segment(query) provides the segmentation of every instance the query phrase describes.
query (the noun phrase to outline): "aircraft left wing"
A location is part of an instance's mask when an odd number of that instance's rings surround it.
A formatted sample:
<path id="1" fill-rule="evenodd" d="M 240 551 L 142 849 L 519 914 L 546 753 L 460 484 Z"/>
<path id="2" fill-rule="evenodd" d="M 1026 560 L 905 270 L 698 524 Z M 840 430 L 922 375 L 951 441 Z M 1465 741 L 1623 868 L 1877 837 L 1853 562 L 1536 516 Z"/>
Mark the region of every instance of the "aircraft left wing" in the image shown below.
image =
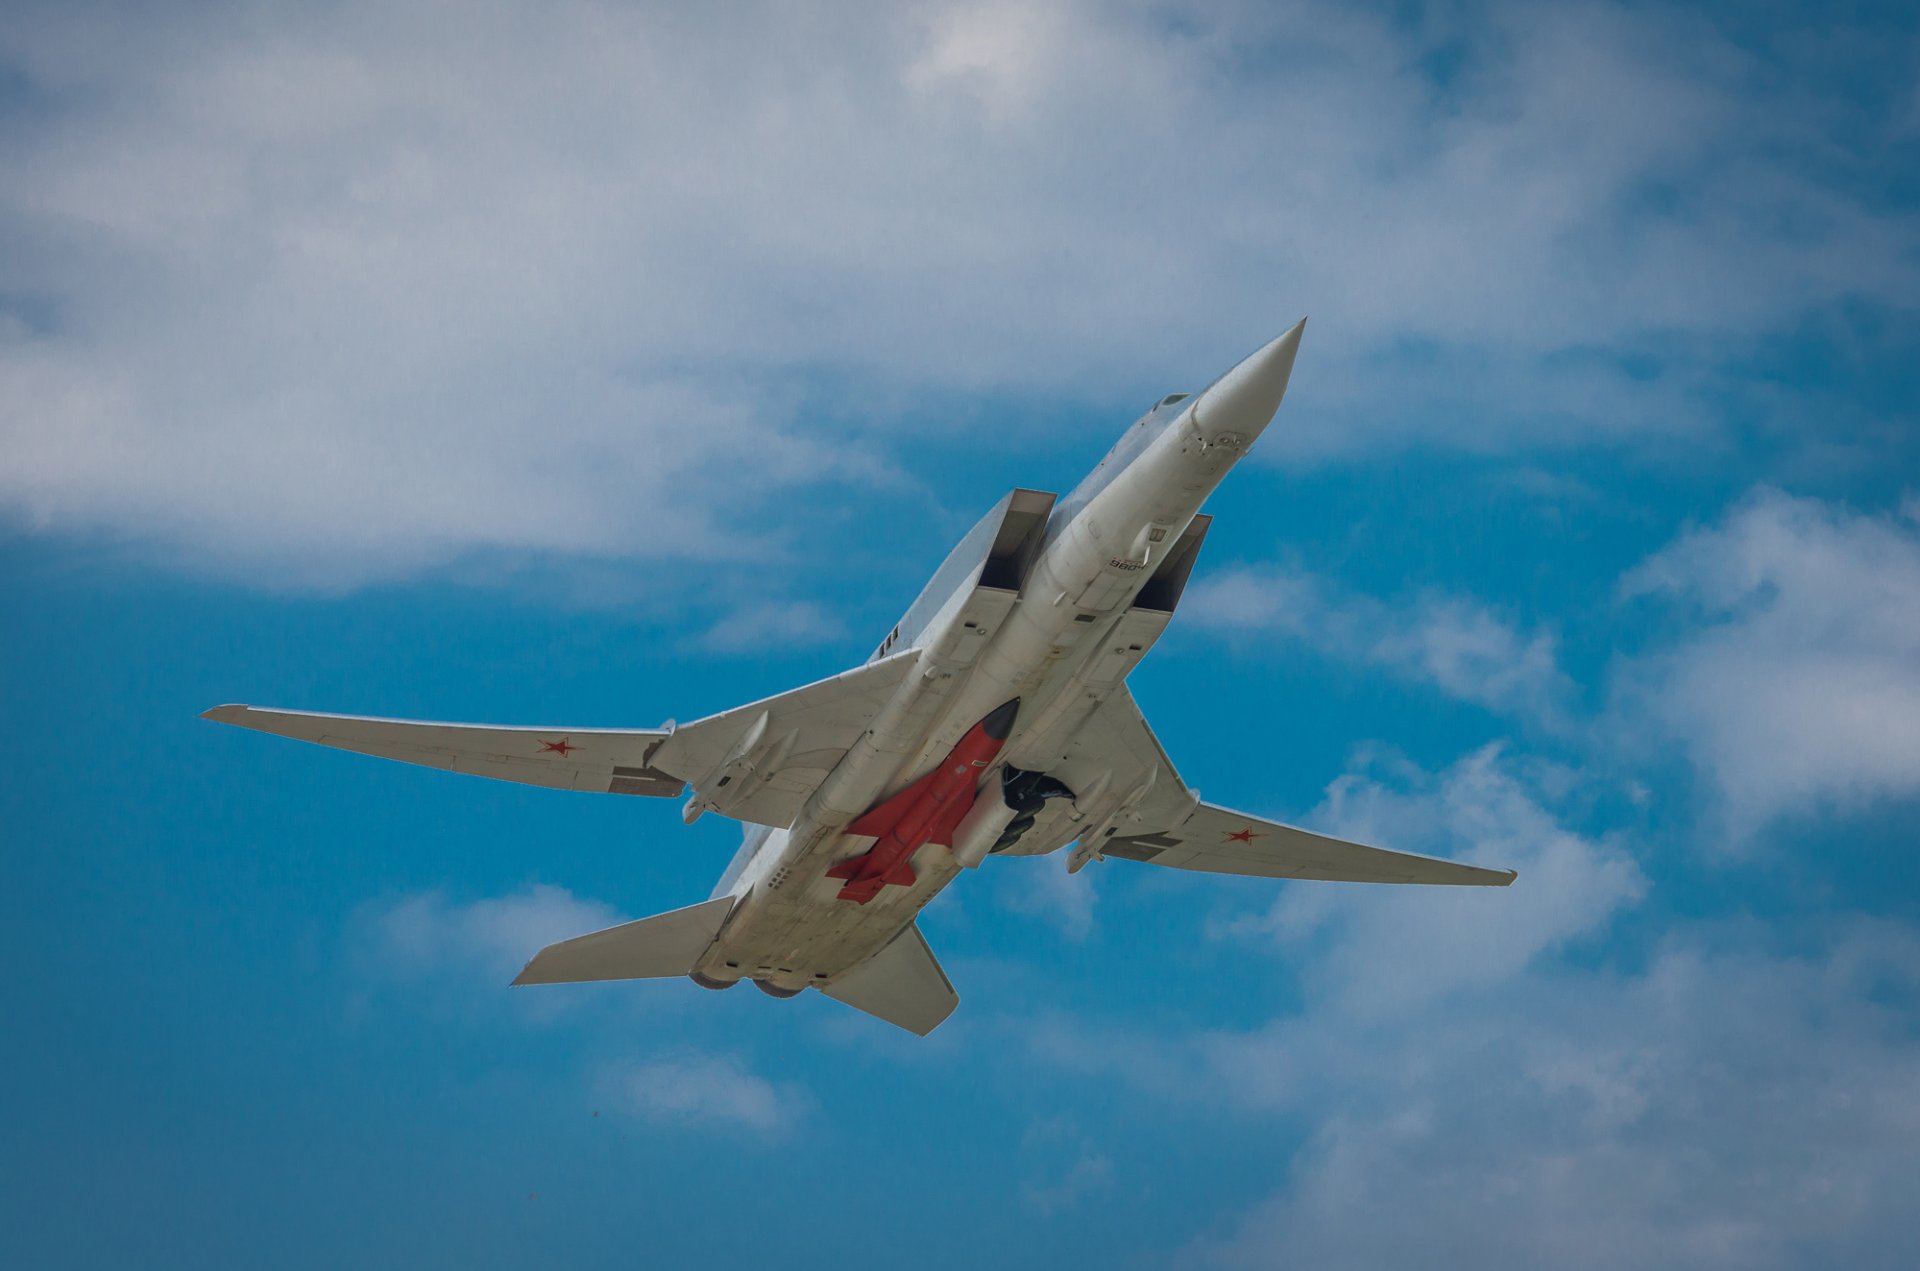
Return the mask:
<path id="1" fill-rule="evenodd" d="M 1075 869 L 1091 856 L 1106 856 L 1195 871 L 1262 877 L 1334 881 L 1489 886 L 1509 886 L 1516 872 L 1359 844 L 1200 801 L 1182 781 L 1124 685 L 1088 721 L 1059 771 L 1069 785 L 1101 772 L 1111 773 L 1110 788 L 1140 790 L 1130 804 L 1124 801 L 1090 828 L 1073 857 Z"/>
<path id="2" fill-rule="evenodd" d="M 924 1037 L 948 1017 L 958 1005 L 959 998 L 916 924 L 910 922 L 897 937 L 873 956 L 844 973 L 822 989 L 826 996 Z"/>

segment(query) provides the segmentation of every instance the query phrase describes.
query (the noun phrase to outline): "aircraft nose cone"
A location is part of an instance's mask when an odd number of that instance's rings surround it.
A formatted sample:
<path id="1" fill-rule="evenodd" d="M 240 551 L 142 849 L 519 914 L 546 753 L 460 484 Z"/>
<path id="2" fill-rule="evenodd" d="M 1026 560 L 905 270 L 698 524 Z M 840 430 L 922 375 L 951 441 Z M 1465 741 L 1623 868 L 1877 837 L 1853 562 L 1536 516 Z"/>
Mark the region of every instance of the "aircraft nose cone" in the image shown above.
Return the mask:
<path id="1" fill-rule="evenodd" d="M 1194 407 L 1195 419 L 1207 433 L 1233 432 L 1256 437 L 1273 418 L 1285 393 L 1306 322 L 1305 318 L 1242 361 L 1205 391 Z"/>

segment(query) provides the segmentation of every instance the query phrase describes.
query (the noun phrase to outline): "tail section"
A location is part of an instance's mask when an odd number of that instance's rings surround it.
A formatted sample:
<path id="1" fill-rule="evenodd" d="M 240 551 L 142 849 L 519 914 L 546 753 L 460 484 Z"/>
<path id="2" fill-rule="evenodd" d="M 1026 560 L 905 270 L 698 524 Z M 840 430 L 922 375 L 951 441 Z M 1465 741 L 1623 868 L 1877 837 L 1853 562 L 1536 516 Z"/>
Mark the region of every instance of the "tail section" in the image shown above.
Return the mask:
<path id="1" fill-rule="evenodd" d="M 686 976 L 717 936 L 734 902 L 733 896 L 722 896 L 693 906 L 630 922 L 547 946 L 534 957 L 513 981 L 514 985 L 567 983 Z"/>
<path id="2" fill-rule="evenodd" d="M 827 996 L 921 1036 L 931 1032 L 957 1008 L 959 998 L 915 923 L 909 925 L 878 953 L 842 975 L 822 990 Z"/>

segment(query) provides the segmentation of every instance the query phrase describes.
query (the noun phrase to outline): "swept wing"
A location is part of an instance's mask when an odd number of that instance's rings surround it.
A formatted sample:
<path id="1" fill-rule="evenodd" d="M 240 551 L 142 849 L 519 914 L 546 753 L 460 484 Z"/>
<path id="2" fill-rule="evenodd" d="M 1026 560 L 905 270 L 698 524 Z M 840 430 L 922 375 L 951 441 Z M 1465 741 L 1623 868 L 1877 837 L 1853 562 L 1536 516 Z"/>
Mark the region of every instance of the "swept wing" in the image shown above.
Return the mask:
<path id="1" fill-rule="evenodd" d="M 1506 886 L 1517 876 L 1514 872 L 1364 845 L 1203 802 L 1184 784 L 1124 685 L 1089 721 L 1073 745 L 1062 773 L 1070 785 L 1110 771 L 1112 789 L 1142 791 L 1131 805 L 1121 804 L 1102 824 L 1089 827 L 1093 842 L 1083 843 L 1082 852 L 1195 871 L 1260 877 L 1362 882 Z"/>
<path id="2" fill-rule="evenodd" d="M 208 719 L 355 752 L 452 771 L 558 789 L 674 798 L 691 784 L 709 808 L 736 819 L 784 827 L 793 823 L 806 799 L 862 733 L 900 684 L 918 655 L 909 650 L 810 685 L 675 728 L 628 730 L 459 724 L 303 712 L 239 705 L 222 705 L 203 713 Z"/>
<path id="3" fill-rule="evenodd" d="M 670 734 L 663 730 L 624 730 L 522 727 L 417 721 L 296 711 L 225 704 L 203 712 L 203 718 L 304 741 L 408 763 L 549 788 L 673 797 L 685 786 L 681 778 L 652 767 L 649 759 Z"/>

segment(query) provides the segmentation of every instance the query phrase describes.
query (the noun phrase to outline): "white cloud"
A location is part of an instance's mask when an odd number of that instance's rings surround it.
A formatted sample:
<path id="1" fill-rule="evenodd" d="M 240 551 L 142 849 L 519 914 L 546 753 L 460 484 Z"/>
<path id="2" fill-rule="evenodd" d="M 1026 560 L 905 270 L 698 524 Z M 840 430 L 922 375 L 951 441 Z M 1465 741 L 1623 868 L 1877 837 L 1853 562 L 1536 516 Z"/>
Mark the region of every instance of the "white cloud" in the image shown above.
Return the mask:
<path id="1" fill-rule="evenodd" d="M 1507 445 L 1709 426 L 1684 404 L 1699 368 L 1674 349 L 1743 340 L 1835 298 L 1913 295 L 1912 227 L 1779 166 L 1784 141 L 1819 130 L 1822 102 L 1772 111 L 1751 63 L 1704 24 L 1607 8 L 1505 8 L 1473 33 L 1438 15 L 1403 24 L 1323 3 L 1235 7 L 920 5 L 831 14 L 499 2 L 447 12 L 357 1 L 265 15 L 52 6 L 11 14 L 0 47 L 34 106 L 0 137 L 1 291 L 44 313 L 0 323 L 0 514 L 37 529 L 109 533 L 278 583 L 349 583 L 494 550 L 659 556 L 757 553 L 727 514 L 798 486 L 874 469 L 878 419 L 910 395 L 973 387 L 1143 398 L 1177 375 L 1207 375 L 1304 310 L 1326 335 L 1296 387 L 1302 408 L 1270 448 L 1347 448 L 1424 435 L 1451 445 Z M 877 395 L 825 430 L 797 389 L 819 373 Z M 1663 385 L 1643 386 L 1608 360 L 1656 339 L 1678 365 Z M 1458 55 L 1446 79 L 1420 70 L 1439 51 Z"/>
<path id="2" fill-rule="evenodd" d="M 1182 617 L 1199 626 L 1223 632 L 1253 632 L 1296 640 L 1330 657 L 1376 664 L 1412 681 L 1427 683 L 1456 698 L 1554 726 L 1562 724 L 1572 696 L 1572 683 L 1558 667 L 1556 638 L 1547 630 L 1524 633 L 1504 618 L 1469 598 L 1428 592 L 1397 608 L 1367 596 L 1345 595 L 1312 574 L 1276 566 L 1238 569 L 1194 582 L 1182 604 Z"/>
<path id="3" fill-rule="evenodd" d="M 579 994 L 527 990 L 506 992 L 506 982 L 546 944 L 615 925 L 624 919 L 607 905 L 578 898 L 563 888 L 535 884 L 518 893 L 460 904 L 437 892 L 419 893 L 361 911 L 349 929 L 349 945 L 365 970 L 383 979 L 409 981 L 432 977 L 458 987 L 457 1002 L 462 1009 L 484 1000 L 513 1003 L 520 1019 L 558 1019 L 588 999 Z M 771 1137 L 783 1136 L 808 1114 L 814 1102 L 803 1086 L 764 1079 L 731 1055 L 686 1049 L 600 1070 L 594 1083 L 609 1106 L 649 1122 L 728 1127 Z M 433 1000 L 426 1008 L 443 1014 L 449 1002 Z"/>
<path id="4" fill-rule="evenodd" d="M 1097 899 L 1096 877 L 1092 870 L 1070 875 L 1065 868 L 1067 853 L 1061 852 L 1042 857 L 1011 857 L 991 858 L 985 867 L 993 871 L 998 882 L 995 898 L 998 907 L 1050 921 L 1067 940 L 1082 942 L 1093 933 L 1095 921 L 1094 910 Z"/>
<path id="5" fill-rule="evenodd" d="M 616 911 L 601 903 L 579 898 L 563 888 L 537 883 L 516 894 L 459 904 L 438 892 L 417 893 L 364 912 L 356 923 L 358 951 L 370 966 L 386 974 L 403 977 L 452 969 L 487 976 L 491 988 L 516 974 L 537 951 L 549 943 L 609 927 L 623 921 Z"/>
<path id="6" fill-rule="evenodd" d="M 1310 966 L 1302 975 L 1310 996 L 1329 1013 L 1380 1018 L 1454 997 L 1496 991 L 1546 954 L 1605 930 L 1612 917 L 1641 898 L 1647 880 L 1620 842 L 1585 837 L 1565 827 L 1551 809 L 1576 778 L 1556 765 L 1508 758 L 1498 746 L 1487 746 L 1434 775 L 1400 764 L 1383 773 L 1352 772 L 1335 781 L 1313 822 L 1346 838 L 1519 871 L 1508 889 L 1330 885 L 1286 887 L 1264 916 L 1231 924 L 1239 935 L 1263 933 Z"/>
<path id="7" fill-rule="evenodd" d="M 1862 925 L 1808 957 L 1672 946 L 1637 975 L 1566 971 L 1530 976 L 1467 1011 L 1433 1010 L 1362 1033 L 1313 1019 L 1269 1031 L 1234 1050 L 1237 1063 L 1283 1066 L 1295 1076 L 1288 1108 L 1311 1116 L 1314 1128 L 1285 1189 L 1251 1213 L 1227 1239 L 1206 1238 L 1189 1253 L 1196 1264 L 1230 1266 L 1705 1266 L 1900 1265 L 1911 1233 L 1910 1197 L 1920 1185 L 1920 1064 L 1915 1061 L 1909 1008 L 1920 988 L 1920 945 L 1907 933 Z"/>
<path id="8" fill-rule="evenodd" d="M 735 1058 L 716 1054 L 689 1052 L 638 1063 L 613 1073 L 608 1078 L 623 1108 L 644 1119 L 660 1122 L 733 1127 L 771 1136 L 785 1135 L 806 1114 L 811 1102 L 801 1087 L 774 1083 L 749 1071 Z"/>
<path id="9" fill-rule="evenodd" d="M 1022 1197 L 1030 1208 L 1047 1217 L 1074 1208 L 1111 1187 L 1113 1160 L 1070 1116 L 1054 1115 L 1033 1119 L 1021 1137 L 1019 1154 L 1029 1179 L 1021 1186 Z"/>
<path id="10" fill-rule="evenodd" d="M 1620 844 L 1571 830 L 1559 810 L 1584 801 L 1579 775 L 1483 749 L 1436 776 L 1385 763 L 1339 782 L 1320 818 L 1332 828 L 1521 869 L 1511 889 L 1482 891 L 1293 885 L 1265 916 L 1229 926 L 1224 935 L 1279 942 L 1302 987 L 1298 1007 L 1246 1029 L 1140 1034 L 1060 1018 L 1022 1029 L 1033 1057 L 1074 1075 L 1096 1067 L 1160 1099 L 1226 1116 L 1239 1134 L 1270 1119 L 1277 1135 L 1299 1126 L 1303 1143 L 1269 1197 L 1230 1223 L 1207 1222 L 1175 1262 L 1209 1266 L 1692 1266 L 1901 1265 L 1911 1224 L 1908 1198 L 1920 1182 L 1920 1078 L 1913 1027 L 1920 1002 L 1920 939 L 1906 926 L 1860 919 L 1783 933 L 1776 924 L 1679 922 L 1645 952 L 1596 963 L 1589 955 L 1647 884 Z M 1123 1164 L 1113 1186 L 1136 1185 Z"/>
<path id="11" fill-rule="evenodd" d="M 1022 1188 L 1023 1199 L 1042 1215 L 1052 1215 L 1072 1208 L 1111 1185 L 1112 1161 L 1108 1156 L 1095 1152 L 1087 1152 L 1078 1156 L 1055 1177 L 1045 1182 L 1030 1182 Z"/>
<path id="12" fill-rule="evenodd" d="M 1329 657 L 1372 665 L 1591 745 L 1604 761 L 1647 759 L 1649 738 L 1677 741 L 1710 790 L 1719 831 L 1737 844 L 1777 818 L 1826 811 L 1851 812 L 1920 793 L 1920 516 L 1910 495 L 1897 514 L 1870 514 L 1761 487 L 1732 507 L 1717 524 L 1686 531 L 1620 579 L 1619 599 L 1653 609 L 1657 633 L 1609 667 L 1609 706 L 1575 737 L 1577 689 L 1559 665 L 1558 642 L 1551 629 L 1527 629 L 1474 600 L 1430 591 L 1395 604 L 1349 593 L 1306 571 L 1271 565 L 1233 570 L 1194 583 L 1182 608 L 1187 621 L 1229 636 L 1247 632 L 1295 641 Z M 1624 634 L 1633 625 L 1624 612 L 1615 618 Z"/>
<path id="13" fill-rule="evenodd" d="M 1761 489 L 1732 510 L 1719 525 L 1690 532 L 1634 570 L 1622 583 L 1626 596 L 1655 598 L 1675 608 L 1678 629 L 1668 643 L 1624 666 L 1617 709 L 1621 728 L 1648 723 L 1679 741 L 1715 791 L 1728 833 L 1738 841 L 1776 817 L 1828 808 L 1854 811 L 1875 800 L 1920 794 L 1920 530 L 1908 519 L 1852 513 L 1817 501 Z"/>
<path id="14" fill-rule="evenodd" d="M 1337 780 L 1309 821 L 1330 832 L 1388 846 L 1519 871 L 1519 878 L 1507 888 L 1412 887 L 1322 883 L 1288 884 L 1266 910 L 1215 923 L 1212 935 L 1227 942 L 1273 944 L 1300 983 L 1303 1011 L 1249 1033 L 1207 1033 L 1172 1040 L 1098 1035 L 1070 1021 L 1047 1021 L 1026 1031 L 1035 1053 L 1072 1071 L 1097 1056 L 1124 1056 L 1101 1061 L 1157 1089 L 1183 1073 L 1203 1075 L 1189 1084 L 1194 1094 L 1245 1108 L 1291 1107 L 1310 1088 L 1313 1075 L 1280 1054 L 1278 1040 L 1311 1031 L 1336 1048 L 1374 1034 L 1455 1010 L 1471 1016 L 1492 1008 L 1530 978 L 1549 973 L 1576 943 L 1604 935 L 1617 917 L 1640 902 L 1648 883 L 1622 842 L 1576 833 L 1556 810 L 1584 798 L 1580 775 L 1554 764 L 1508 756 L 1489 745 L 1435 774 L 1385 755 Z M 1370 1057 L 1349 1056 L 1356 1065 L 1397 1066 L 1401 1053 L 1384 1048 Z"/>
<path id="15" fill-rule="evenodd" d="M 695 643 L 715 651 L 764 653 L 768 647 L 783 648 L 803 647 L 831 641 L 845 635 L 845 625 L 838 615 L 822 604 L 809 601 L 760 600 L 748 604 L 726 615 L 707 630 L 694 638 Z"/>

